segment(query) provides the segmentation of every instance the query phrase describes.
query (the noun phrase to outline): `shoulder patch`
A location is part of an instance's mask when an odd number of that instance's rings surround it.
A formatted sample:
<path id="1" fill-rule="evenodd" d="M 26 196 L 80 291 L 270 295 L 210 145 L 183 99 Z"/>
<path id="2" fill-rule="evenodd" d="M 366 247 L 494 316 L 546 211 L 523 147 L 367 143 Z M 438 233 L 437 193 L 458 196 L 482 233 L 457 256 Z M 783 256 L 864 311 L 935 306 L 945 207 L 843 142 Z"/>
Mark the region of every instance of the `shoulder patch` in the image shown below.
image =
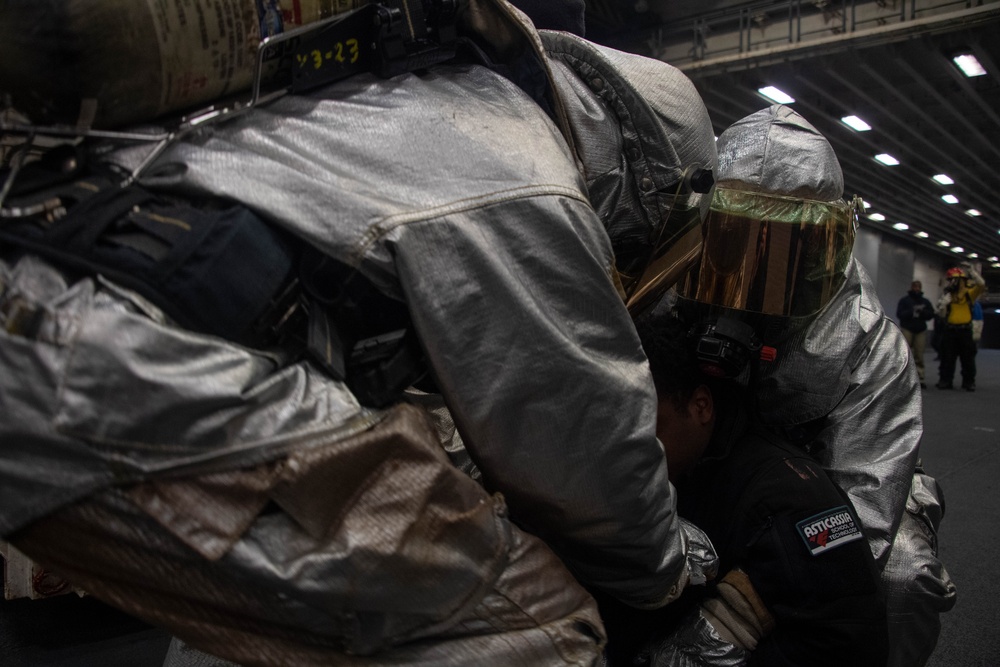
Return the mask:
<path id="1" fill-rule="evenodd" d="M 855 541 L 864 537 L 858 524 L 849 508 L 845 505 L 831 509 L 815 515 L 796 524 L 796 529 L 811 554 L 815 556 L 834 548 Z"/>

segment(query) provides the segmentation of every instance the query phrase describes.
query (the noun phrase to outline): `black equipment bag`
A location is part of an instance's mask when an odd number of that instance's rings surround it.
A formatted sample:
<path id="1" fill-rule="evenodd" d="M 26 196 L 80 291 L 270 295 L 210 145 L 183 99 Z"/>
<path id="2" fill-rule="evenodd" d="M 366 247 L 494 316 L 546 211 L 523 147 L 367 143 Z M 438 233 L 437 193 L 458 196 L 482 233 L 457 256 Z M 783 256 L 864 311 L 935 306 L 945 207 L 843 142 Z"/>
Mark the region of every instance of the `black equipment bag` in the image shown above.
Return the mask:
<path id="1" fill-rule="evenodd" d="M 40 166 L 27 172 L 15 197 L 5 203 L 0 224 L 0 251 L 7 243 L 21 252 L 32 252 L 80 275 L 100 275 L 147 298 L 181 327 L 254 348 L 281 347 L 294 355 L 306 354 L 333 378 L 346 382 L 362 404 L 380 408 L 397 401 L 402 391 L 425 375 L 423 354 L 404 304 L 384 295 L 358 272 L 313 249 L 299 239 L 240 204 L 216 199 L 190 200 L 170 197 L 133 183 L 123 188 L 113 174 L 93 174 L 24 193 L 22 188 L 49 180 Z"/>
<path id="2" fill-rule="evenodd" d="M 94 175 L 8 201 L 4 211 L 20 215 L 0 220 L 0 241 L 47 258 L 63 268 L 89 274 L 99 274 L 146 297 L 182 327 L 250 346 L 265 346 L 275 341 L 279 327 L 297 305 L 296 272 L 300 243 L 244 206 L 227 202 L 190 203 L 156 194 L 136 184 L 121 188 L 110 175 Z"/>

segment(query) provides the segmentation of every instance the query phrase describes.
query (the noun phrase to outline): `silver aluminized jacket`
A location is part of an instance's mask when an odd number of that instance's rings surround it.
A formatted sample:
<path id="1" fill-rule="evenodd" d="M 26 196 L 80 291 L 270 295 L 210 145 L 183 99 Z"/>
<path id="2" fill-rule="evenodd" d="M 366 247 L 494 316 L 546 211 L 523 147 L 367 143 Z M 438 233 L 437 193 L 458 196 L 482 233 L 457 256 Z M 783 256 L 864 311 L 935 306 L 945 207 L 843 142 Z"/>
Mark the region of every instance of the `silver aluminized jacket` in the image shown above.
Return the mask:
<path id="1" fill-rule="evenodd" d="M 405 302 L 447 405 L 490 490 L 502 492 L 516 522 L 542 536 L 581 579 L 638 606 L 660 606 L 687 582 L 686 537 L 677 524 L 662 448 L 655 438 L 655 398 L 648 368 L 612 275 L 613 251 L 604 224 L 592 208 L 569 140 L 531 98 L 508 80 L 479 65 L 448 64 L 386 80 L 363 74 L 309 95 L 287 97 L 172 146 L 143 180 L 156 191 L 234 199 L 366 276 L 386 294 Z M 298 459 L 391 419 L 360 407 L 347 390 L 309 364 L 178 329 L 144 299 L 97 278 L 71 282 L 31 256 L 1 265 L 3 327 L 0 331 L 0 532 L 43 555 L 56 534 L 89 525 L 162 529 L 225 570 L 267 585 L 283 601 L 275 610 L 312 627 L 308 607 L 353 581 L 334 567 L 342 554 L 310 553 L 309 540 L 261 509 L 276 501 L 311 537 L 319 529 L 301 507 L 309 494 L 289 500 L 283 486 L 316 464 Z M 403 644 L 386 662 L 467 663 L 472 655 L 506 661 L 587 663 L 601 641 L 591 602 L 559 567 L 541 545 L 506 521 L 502 501 L 481 496 L 437 464 L 437 479 L 451 479 L 469 512 L 454 520 L 482 537 L 466 549 L 459 533 L 449 549 L 432 551 L 449 564 L 405 599 L 407 611 L 432 622 L 390 619 L 371 625 L 348 613 L 345 651 L 364 654 Z M 233 504 L 233 518 L 198 511 L 197 492 L 168 480 L 189 475 L 206 483 L 234 473 L 252 502 Z M 513 587 L 526 586 L 533 594 L 514 602 L 550 630 L 525 631 L 532 640 L 490 643 L 490 627 L 503 627 Z M 387 534 L 376 508 L 368 507 L 368 521 L 341 527 L 344 540 L 377 543 Z M 482 639 L 406 650 L 408 643 L 449 629 L 446 619 Z M 189 571 L 191 554 L 161 547 L 178 572 Z M 392 544 L 344 561 L 358 569 Z M 129 167 L 142 158 L 140 151 L 123 151 L 112 158 Z M 389 584 L 368 604 L 396 603 Z M 15 313 L 31 313 L 35 326 L 23 330 Z M 234 641 L 226 658 L 247 661 Z M 56 516 L 49 531 L 35 529 L 47 515 Z M 171 510 L 170 497 L 181 497 L 180 512 Z M 59 564 L 73 569 L 72 549 Z M 115 542 L 124 544 L 136 536 L 117 533 Z M 403 578 L 409 592 L 420 574 Z M 402 518 L 394 530 L 411 537 Z M 303 665 L 316 656 L 295 653 Z M 117 600 L 113 584 L 104 597 Z"/>
<path id="2" fill-rule="evenodd" d="M 920 392 L 905 343 L 896 325 L 884 314 L 868 276 L 858 261 L 852 258 L 843 287 L 831 303 L 809 326 L 783 340 L 775 362 L 763 363 L 757 401 L 762 418 L 769 424 L 791 427 L 822 419 L 822 425 L 813 433 L 813 452 L 833 479 L 849 495 L 865 528 L 879 567 L 884 567 L 908 496 L 922 430 Z"/>
<path id="3" fill-rule="evenodd" d="M 937 531 L 944 511 L 941 491 L 932 477 L 913 473 L 922 432 L 922 402 L 916 370 L 899 328 L 886 316 L 865 271 L 856 259 L 852 259 L 843 288 L 811 326 L 791 337 L 783 348 L 783 361 L 768 370 L 760 385 L 759 402 L 763 418 L 773 424 L 791 428 L 821 418 L 813 452 L 836 483 L 849 495 L 865 527 L 869 543 L 882 571 L 882 582 L 888 602 L 891 667 L 923 666 L 935 647 L 940 630 L 939 614 L 955 606 L 956 588 L 937 553 Z"/>
<path id="4" fill-rule="evenodd" d="M 168 171 L 181 164 L 185 174 L 178 180 L 147 178 L 148 184 L 196 194 L 211 193 L 239 201 L 361 272 L 387 294 L 405 301 L 442 393 L 488 487 L 503 493 L 515 517 L 555 546 L 584 580 L 613 591 L 636 603 L 657 604 L 665 598 L 684 567 L 661 450 L 654 436 L 654 399 L 646 365 L 612 280 L 613 254 L 606 232 L 591 208 L 578 173 L 555 126 L 515 85 L 480 66 L 446 66 L 385 81 L 362 75 L 338 84 L 327 101 L 311 96 L 289 98 L 219 128 L 205 141 L 180 144 L 162 158 L 158 168 Z M 608 413 L 579 407 L 629 404 L 629 416 L 611 420 Z M 619 492 L 623 486 L 642 489 L 629 497 Z"/>

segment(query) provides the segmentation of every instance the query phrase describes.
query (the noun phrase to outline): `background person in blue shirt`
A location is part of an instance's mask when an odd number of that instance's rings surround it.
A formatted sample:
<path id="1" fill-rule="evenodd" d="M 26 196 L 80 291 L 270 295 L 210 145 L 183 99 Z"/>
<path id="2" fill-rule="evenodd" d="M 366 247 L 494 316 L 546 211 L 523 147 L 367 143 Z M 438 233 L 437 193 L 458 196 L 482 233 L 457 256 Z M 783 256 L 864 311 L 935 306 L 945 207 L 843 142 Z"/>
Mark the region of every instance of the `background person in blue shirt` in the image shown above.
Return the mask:
<path id="1" fill-rule="evenodd" d="M 927 338 L 927 321 L 934 318 L 934 308 L 930 301 L 923 295 L 921 282 L 914 280 L 906 295 L 898 301 L 896 316 L 900 324 L 903 335 L 912 353 L 918 372 L 921 388 L 926 388 L 925 379 L 924 354 Z"/>

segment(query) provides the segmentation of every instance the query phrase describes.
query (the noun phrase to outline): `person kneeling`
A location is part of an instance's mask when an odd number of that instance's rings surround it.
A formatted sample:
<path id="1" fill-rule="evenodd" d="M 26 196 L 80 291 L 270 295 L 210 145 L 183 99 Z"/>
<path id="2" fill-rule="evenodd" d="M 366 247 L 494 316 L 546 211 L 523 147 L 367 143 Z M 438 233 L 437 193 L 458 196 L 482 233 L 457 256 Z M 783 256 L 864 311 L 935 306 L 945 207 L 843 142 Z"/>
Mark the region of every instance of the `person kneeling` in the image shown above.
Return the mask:
<path id="1" fill-rule="evenodd" d="M 602 610 L 609 633 L 608 663 L 666 666 L 757 665 L 885 665 L 888 651 L 886 609 L 873 559 L 860 522 L 850 501 L 806 452 L 751 423 L 743 389 L 736 381 L 707 375 L 715 369 L 696 354 L 698 337 L 670 315 L 642 319 L 637 325 L 651 368 L 658 396 L 657 435 L 665 445 L 670 481 L 678 488 L 678 514 L 706 531 L 719 554 L 719 576 L 707 586 L 689 588 L 679 601 L 654 614 L 626 610 L 604 604 Z"/>

